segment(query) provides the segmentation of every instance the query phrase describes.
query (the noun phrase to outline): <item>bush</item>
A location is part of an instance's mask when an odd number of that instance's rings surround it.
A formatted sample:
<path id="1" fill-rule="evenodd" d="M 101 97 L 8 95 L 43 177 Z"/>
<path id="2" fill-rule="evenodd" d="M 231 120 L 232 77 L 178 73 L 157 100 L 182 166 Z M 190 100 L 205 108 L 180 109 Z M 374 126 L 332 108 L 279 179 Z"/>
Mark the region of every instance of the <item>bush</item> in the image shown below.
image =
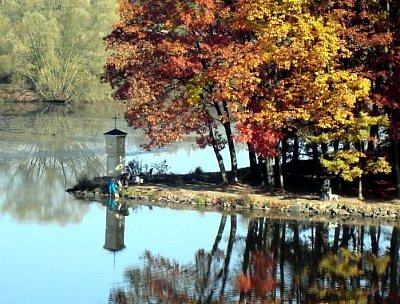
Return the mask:
<path id="1" fill-rule="evenodd" d="M 148 164 L 144 164 L 141 160 L 134 159 L 130 161 L 129 161 L 125 168 L 127 173 L 131 176 L 134 176 L 145 175 L 151 172 L 154 175 L 163 175 L 167 174 L 170 167 L 167 165 L 166 160 L 164 160 L 158 163 L 153 163 L 150 167 Z"/>
<path id="2" fill-rule="evenodd" d="M 166 162 L 166 160 L 160 161 L 162 162 L 152 164 L 152 166 L 151 166 L 154 170 L 153 174 L 159 175 L 163 175 L 168 173 L 169 167 Z"/>
<path id="3" fill-rule="evenodd" d="M 199 166 L 197 166 L 191 173 L 195 175 L 200 175 L 204 174 L 204 173 L 203 169 Z"/>
<path id="4" fill-rule="evenodd" d="M 196 195 L 192 200 L 198 205 L 205 205 L 206 203 L 206 198 L 204 196 L 200 195 Z"/>
<path id="5" fill-rule="evenodd" d="M 131 176 L 138 176 L 148 171 L 148 165 L 143 165 L 142 161 L 136 160 L 138 159 L 134 159 L 130 161 L 129 161 L 125 168 L 127 173 Z"/>
<path id="6" fill-rule="evenodd" d="M 76 190 L 91 190 L 95 188 L 95 183 L 94 185 L 93 181 L 85 174 L 78 177 L 76 187 L 75 185 Z"/>

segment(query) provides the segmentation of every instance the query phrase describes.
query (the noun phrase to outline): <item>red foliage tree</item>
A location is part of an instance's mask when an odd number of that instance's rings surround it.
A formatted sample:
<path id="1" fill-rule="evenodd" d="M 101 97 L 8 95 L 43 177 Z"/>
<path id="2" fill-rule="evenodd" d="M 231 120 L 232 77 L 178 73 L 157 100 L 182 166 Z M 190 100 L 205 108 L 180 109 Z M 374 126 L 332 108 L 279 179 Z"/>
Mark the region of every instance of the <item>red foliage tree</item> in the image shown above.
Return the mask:
<path id="1" fill-rule="evenodd" d="M 146 148 L 150 149 L 156 146 L 163 146 L 175 140 L 179 140 L 191 132 L 196 132 L 199 136 L 199 142 L 212 145 L 220 161 L 219 151 L 224 142 L 217 139 L 218 123 L 222 124 L 230 152 L 233 175 L 237 175 L 237 163 L 231 126 L 232 120 L 229 102 L 246 103 L 257 83 L 256 75 L 251 68 L 257 65 L 257 44 L 247 42 L 241 33 L 233 28 L 229 21 L 231 10 L 231 1 L 222 1 L 200 0 L 183 2 L 177 1 L 130 1 L 120 0 L 120 20 L 106 40 L 108 49 L 112 52 L 108 58 L 103 79 L 116 88 L 116 97 L 125 100 L 129 100 L 126 118 L 130 125 L 136 128 L 142 128 L 149 139 Z"/>

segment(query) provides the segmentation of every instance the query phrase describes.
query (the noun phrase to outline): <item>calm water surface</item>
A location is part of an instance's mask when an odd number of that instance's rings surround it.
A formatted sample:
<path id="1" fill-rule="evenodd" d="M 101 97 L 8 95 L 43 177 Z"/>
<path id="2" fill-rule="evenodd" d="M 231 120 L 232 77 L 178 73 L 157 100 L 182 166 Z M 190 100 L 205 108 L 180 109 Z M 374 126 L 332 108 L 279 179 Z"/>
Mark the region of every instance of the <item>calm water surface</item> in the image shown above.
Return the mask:
<path id="1" fill-rule="evenodd" d="M 65 192 L 82 174 L 103 175 L 105 162 L 103 133 L 114 127 L 113 115 L 121 117 L 123 109 L 111 105 L 99 107 L 93 106 L 66 107 L 30 104 L 0 104 L 0 227 L 1 231 L 0 254 L 0 303 L 24 304 L 31 303 L 294 303 L 399 303 L 399 258 L 400 234 L 397 226 L 380 223 L 364 225 L 350 221 L 345 225 L 290 219 L 273 219 L 269 214 L 259 215 L 227 214 L 197 210 L 177 210 L 147 206 L 140 202 L 124 216 L 108 208 L 106 203 L 77 201 Z M 199 151 L 187 143 L 176 144 L 165 150 L 154 153 L 142 153 L 139 148 L 142 139 L 139 133 L 126 129 L 122 119 L 117 119 L 117 127 L 129 132 L 127 139 L 127 158 L 141 158 L 146 164 L 166 159 L 171 172 L 184 173 L 199 166 L 207 171 L 218 170 L 211 151 Z M 241 165 L 246 166 L 246 151 L 240 151 Z"/>
<path id="2" fill-rule="evenodd" d="M 98 204 L 89 205 L 76 202 L 77 209 L 85 215 L 75 223 L 64 224 L 56 223 L 45 223 L 38 221 L 18 221 L 5 214 L 0 217 L 0 228 L 4 231 L 1 244 L 1 280 L 0 295 L 1 303 L 107 303 L 111 291 L 125 284 L 124 274 L 128 269 L 136 267 L 140 269 L 144 264 L 143 256 L 147 250 L 154 256 L 159 255 L 166 259 L 176 260 L 184 264 L 192 262 L 196 251 L 202 248 L 211 248 L 216 227 L 219 225 L 220 215 L 216 213 L 182 212 L 166 209 L 155 208 L 151 210 L 145 206 L 132 210 L 130 215 L 125 219 L 124 242 L 125 248 L 115 252 L 105 249 L 107 208 Z"/>

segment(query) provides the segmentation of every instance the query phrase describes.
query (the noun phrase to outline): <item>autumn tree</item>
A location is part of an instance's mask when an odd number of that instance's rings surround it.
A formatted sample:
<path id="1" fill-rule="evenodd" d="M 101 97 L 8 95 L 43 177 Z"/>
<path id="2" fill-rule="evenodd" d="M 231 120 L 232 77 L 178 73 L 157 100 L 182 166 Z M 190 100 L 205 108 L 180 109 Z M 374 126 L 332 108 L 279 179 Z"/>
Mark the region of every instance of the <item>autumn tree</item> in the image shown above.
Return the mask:
<path id="1" fill-rule="evenodd" d="M 399 87 L 400 79 L 400 13 L 400 3 L 392 1 L 391 11 L 390 15 L 393 21 L 393 24 L 391 28 L 393 32 L 393 37 L 394 37 L 391 50 L 391 59 L 393 63 L 393 76 L 391 84 L 391 96 L 393 100 L 393 104 L 398 106 L 399 102 L 400 86 Z M 391 115 L 392 125 L 391 123 L 393 133 L 397 135 L 391 138 L 394 144 L 394 148 L 396 169 L 396 180 L 397 196 L 400 197 L 400 171 L 399 156 L 400 152 L 399 147 L 399 143 L 400 141 L 398 136 L 400 129 L 399 121 L 400 115 L 400 109 L 396 107 L 395 115 Z"/>
<path id="2" fill-rule="evenodd" d="M 394 65 L 393 44 L 395 37 L 395 12 L 390 1 L 350 0 L 352 1 L 339 2 L 327 1 L 323 3 L 316 2 L 314 9 L 322 14 L 331 14 L 342 26 L 338 34 L 346 41 L 346 46 L 350 51 L 349 56 L 342 61 L 343 66 L 348 70 L 354 72 L 370 81 L 371 85 L 371 90 L 368 98 L 358 102 L 356 110 L 363 113 L 354 113 L 355 123 L 363 122 L 364 126 L 359 134 L 364 133 L 362 142 L 353 142 L 352 146 L 358 148 L 355 150 L 361 152 L 361 159 L 356 155 L 350 156 L 348 150 L 340 153 L 348 155 L 347 162 L 351 159 L 355 163 L 363 164 L 367 162 L 376 161 L 373 169 L 377 172 L 388 172 L 390 168 L 388 163 L 383 158 L 389 154 L 383 152 L 381 145 L 386 139 L 383 135 L 382 129 L 389 129 L 390 134 L 395 134 L 396 124 L 394 119 L 397 106 L 393 99 L 392 93 Z M 359 178 L 359 197 L 362 197 L 361 180 Z M 367 119 L 378 124 L 371 124 L 367 127 L 365 123 Z M 385 113 L 390 121 L 390 125 L 386 119 L 382 119 Z M 365 167 L 356 169 L 360 172 L 366 169 Z M 344 147 L 349 147 L 350 143 L 346 143 Z M 366 113 L 371 117 L 368 119 Z"/>
<path id="3" fill-rule="evenodd" d="M 340 34 L 345 28 L 329 14 L 314 16 L 315 9 L 311 6 L 312 2 L 300 1 L 289 1 L 281 2 L 260 0 L 250 2 L 242 1 L 236 17 L 242 29 L 252 33 L 263 47 L 263 64 L 257 67 L 260 80 L 259 85 L 245 111 L 237 114 L 238 120 L 239 140 L 250 141 L 259 154 L 270 157 L 276 154 L 279 140 L 294 132 L 304 140 L 327 145 L 339 140 L 338 133 L 343 137 L 351 137 L 357 127 L 361 130 L 368 129 L 374 121 L 372 116 L 365 114 L 363 124 L 359 124 L 358 110 L 368 105 L 370 88 L 370 81 L 347 67 L 345 63 L 353 54 L 347 47 L 346 41 Z M 261 131 L 266 136 L 259 136 Z M 343 130 L 350 132 L 344 135 Z"/>
<path id="4" fill-rule="evenodd" d="M 383 116 L 372 117 L 364 112 L 360 112 L 358 116 L 347 127 L 340 130 L 335 134 L 330 134 L 331 138 L 334 138 L 341 142 L 346 148 L 342 150 L 328 152 L 328 157 L 321 160 L 322 165 L 330 172 L 338 175 L 346 181 L 352 181 L 357 178 L 359 182 L 358 193 L 358 198 L 363 199 L 362 176 L 370 173 L 374 174 L 381 173 L 387 173 L 391 172 L 391 168 L 389 164 L 383 156 L 379 156 L 367 150 L 367 145 L 370 134 L 369 128 L 376 125 L 387 126 L 387 118 Z"/>
<path id="5" fill-rule="evenodd" d="M 199 0 L 186 2 L 170 1 L 120 1 L 120 19 L 114 30 L 107 38 L 107 46 L 111 51 L 106 68 L 105 80 L 117 89 L 116 96 L 121 99 L 130 100 L 126 117 L 130 125 L 136 128 L 142 128 L 149 139 L 146 149 L 165 145 L 175 140 L 179 140 L 191 132 L 197 132 L 199 147 L 212 146 L 218 160 L 223 181 L 227 182 L 224 164 L 219 152 L 227 144 L 230 152 L 231 166 L 234 181 L 237 175 L 237 163 L 233 138 L 231 110 L 228 102 L 239 94 L 251 90 L 256 81 L 249 68 L 242 70 L 243 65 L 250 67 L 257 65 L 253 50 L 255 46 L 236 39 L 227 22 L 230 8 L 228 2 Z M 230 90 L 232 86 L 236 86 L 235 94 Z M 221 128 L 225 136 L 221 136 Z"/>
<path id="6" fill-rule="evenodd" d="M 348 140 L 357 128 L 371 130 L 373 125 L 358 125 L 360 109 L 371 107 L 370 96 L 371 81 L 350 66 L 354 50 L 349 47 L 344 35 L 346 24 L 333 15 L 334 9 L 327 2 L 325 11 L 310 1 L 291 0 L 282 2 L 269 0 L 241 1 L 218 1 L 198 0 L 181 3 L 177 1 L 126 1 L 120 0 L 120 19 L 112 33 L 107 36 L 107 46 L 110 51 L 103 79 L 114 87 L 118 98 L 129 101 L 126 117 L 131 126 L 143 129 L 149 140 L 146 149 L 165 145 L 175 140 L 179 140 L 191 132 L 198 133 L 198 142 L 201 147 L 213 146 L 224 181 L 228 181 L 220 153 L 226 142 L 230 150 L 233 177 L 236 178 L 236 162 L 234 140 L 248 144 L 250 151 L 262 159 L 279 155 L 279 146 L 283 138 L 294 134 L 300 138 L 329 147 Z M 379 121 L 382 113 L 365 112 L 371 124 L 376 116 Z M 237 132 L 233 135 L 232 127 L 233 122 Z M 346 129 L 350 134 L 339 133 Z M 220 133 L 221 128 L 225 136 Z"/>

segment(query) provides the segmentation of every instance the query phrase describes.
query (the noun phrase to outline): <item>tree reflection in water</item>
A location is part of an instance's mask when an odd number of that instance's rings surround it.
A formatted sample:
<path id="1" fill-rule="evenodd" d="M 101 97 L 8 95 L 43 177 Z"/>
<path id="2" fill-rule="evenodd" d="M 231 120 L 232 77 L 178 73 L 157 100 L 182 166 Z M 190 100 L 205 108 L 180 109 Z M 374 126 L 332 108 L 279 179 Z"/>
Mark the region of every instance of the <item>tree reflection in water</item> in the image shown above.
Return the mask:
<path id="1" fill-rule="evenodd" d="M 194 262 L 182 266 L 176 261 L 155 255 L 148 251 L 143 254 L 143 266 L 126 269 L 125 276 L 127 286 L 111 290 L 109 303 L 247 303 L 396 303 L 400 300 L 399 293 L 399 232 L 398 227 L 350 225 L 339 224 L 332 226 L 327 223 L 307 223 L 259 218 L 249 220 L 246 237 L 236 236 L 236 227 L 237 215 L 230 215 L 231 226 L 226 248 L 222 250 L 219 246 L 227 220 L 227 215 L 221 215 L 221 219 L 212 249 L 208 252 L 203 249 L 196 252 Z M 237 261 L 231 265 L 230 260 Z"/>
<path id="2" fill-rule="evenodd" d="M 38 220 L 42 222 L 56 222 L 62 224 L 81 221 L 87 210 L 83 204 L 76 204 L 65 192 L 66 188 L 76 182 L 78 177 L 84 174 L 95 177 L 103 172 L 103 163 L 95 153 L 83 143 L 75 139 L 70 135 L 79 132 L 85 132 L 85 129 L 79 130 L 82 125 L 76 126 L 74 117 L 70 112 L 70 107 L 64 104 L 39 104 L 34 107 L 30 106 L 25 114 L 11 112 L 7 127 L 2 125 L 0 131 L 11 138 L 4 139 L 10 149 L 0 151 L 3 155 L 1 158 L 0 165 L 3 170 L 0 176 L 3 198 L 0 202 L 2 213 L 10 213 L 13 217 L 23 220 Z M 20 122 L 21 115 L 23 118 Z"/>

